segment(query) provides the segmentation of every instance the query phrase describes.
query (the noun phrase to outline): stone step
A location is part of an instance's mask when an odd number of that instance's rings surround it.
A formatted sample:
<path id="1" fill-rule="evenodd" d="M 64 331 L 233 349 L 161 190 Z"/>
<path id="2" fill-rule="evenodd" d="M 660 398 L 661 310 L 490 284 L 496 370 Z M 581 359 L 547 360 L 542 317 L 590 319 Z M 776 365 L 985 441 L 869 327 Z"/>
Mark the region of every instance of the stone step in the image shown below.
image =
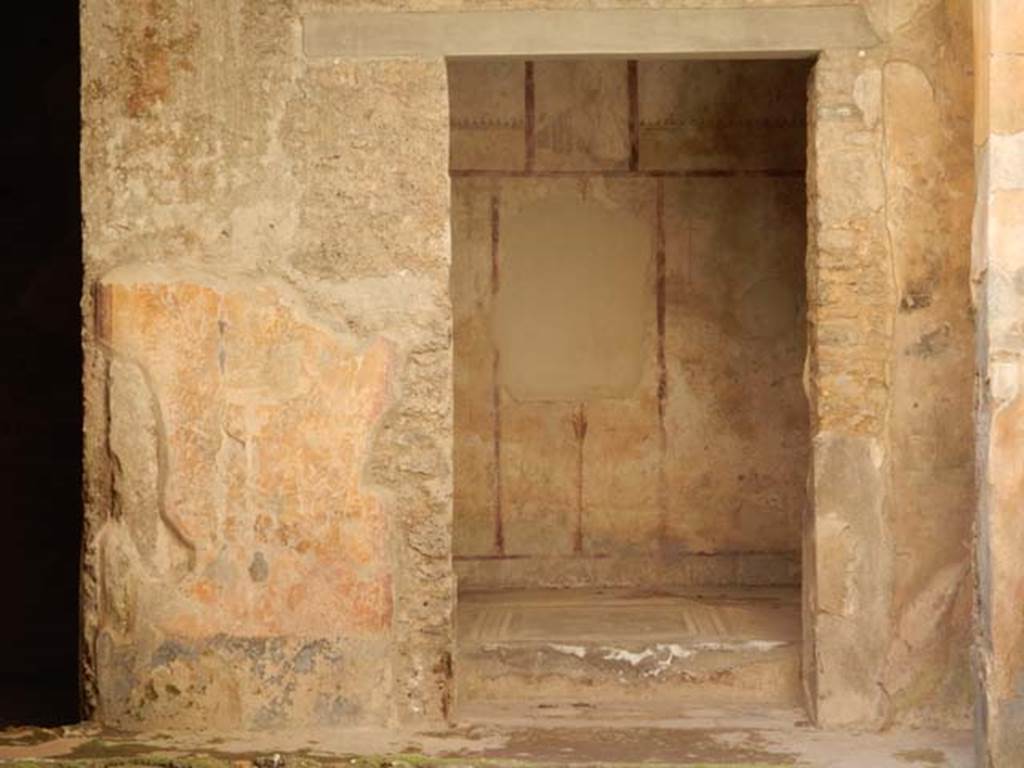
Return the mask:
<path id="1" fill-rule="evenodd" d="M 795 590 L 775 589 L 765 590 L 689 590 L 657 594 L 610 590 L 520 591 L 512 593 L 471 593 L 460 597 L 456 680 L 458 701 L 469 706 L 476 702 L 530 701 L 559 706 L 587 706 L 609 701 L 694 705 L 756 704 L 797 707 L 802 699 L 799 600 Z"/>

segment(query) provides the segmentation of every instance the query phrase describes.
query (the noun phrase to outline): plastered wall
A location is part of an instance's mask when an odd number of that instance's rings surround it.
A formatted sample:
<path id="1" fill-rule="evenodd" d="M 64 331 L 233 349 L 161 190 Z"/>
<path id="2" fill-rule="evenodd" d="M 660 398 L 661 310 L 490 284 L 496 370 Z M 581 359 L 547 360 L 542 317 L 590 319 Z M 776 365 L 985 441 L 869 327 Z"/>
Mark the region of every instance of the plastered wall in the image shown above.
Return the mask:
<path id="1" fill-rule="evenodd" d="M 449 63 L 449 89 L 452 106 L 453 294 L 455 374 L 454 549 L 461 587 L 703 583 L 797 583 L 807 470 L 809 418 L 801 381 L 805 352 L 805 121 L 808 62 L 544 60 Z"/>
<path id="2" fill-rule="evenodd" d="M 309 59 L 301 47 L 301 17 L 307 10 L 477 9 L 463 0 L 296 2 L 83 0 L 82 39 L 86 523 L 83 581 L 83 675 L 89 706 L 100 721 L 124 727 L 256 727 L 443 719 L 451 692 L 452 310 L 450 300 L 449 102 L 444 61 Z M 863 7 L 881 42 L 870 49 L 823 51 L 809 88 L 808 364 L 812 459 L 804 554 L 806 683 L 817 720 L 875 727 L 898 722 L 966 723 L 970 706 L 972 457 L 972 324 L 968 275 L 972 191 L 970 7 L 956 0 L 866 1 Z M 488 0 L 486 7 L 594 7 L 605 2 Z M 536 161 L 572 129 L 563 120 L 537 136 Z M 1013 585 L 994 569 L 991 584 Z"/>
<path id="3" fill-rule="evenodd" d="M 975 130 L 977 191 L 975 214 L 973 287 L 979 319 L 977 452 L 978 464 L 978 521 L 976 549 L 979 591 L 977 607 L 976 670 L 979 676 L 977 735 L 979 764 L 998 768 L 1019 765 L 1024 753 L 1024 552 L 1024 372 L 1021 319 L 1024 315 L 1024 172 L 1021 151 L 1024 146 L 1024 69 L 1020 64 L 1024 50 L 1024 10 L 1017 3 L 983 1 L 975 2 L 976 108 Z"/>

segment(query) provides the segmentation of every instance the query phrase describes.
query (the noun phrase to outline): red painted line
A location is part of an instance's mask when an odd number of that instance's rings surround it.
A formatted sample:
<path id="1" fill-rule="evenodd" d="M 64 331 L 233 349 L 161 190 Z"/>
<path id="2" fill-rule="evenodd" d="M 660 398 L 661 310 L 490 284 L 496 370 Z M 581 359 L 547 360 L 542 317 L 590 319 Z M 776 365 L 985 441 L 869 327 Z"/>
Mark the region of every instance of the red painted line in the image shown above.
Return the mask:
<path id="1" fill-rule="evenodd" d="M 500 262 L 499 255 L 500 223 L 500 202 L 498 193 L 491 194 L 490 207 L 491 245 L 491 293 L 492 299 L 497 296 L 500 284 Z"/>
<path id="2" fill-rule="evenodd" d="M 671 178 L 804 178 L 806 172 L 802 169 L 699 169 L 665 170 L 531 170 L 451 169 L 449 175 L 454 178 L 464 177 L 505 178 L 650 178 L 656 179 Z"/>
<path id="3" fill-rule="evenodd" d="M 584 486 L 584 448 L 588 425 L 585 403 L 581 402 L 573 416 L 573 430 L 578 443 L 577 472 L 577 511 L 574 538 L 574 553 L 580 556 L 583 552 Z"/>
<path id="4" fill-rule="evenodd" d="M 499 379 L 500 369 L 500 353 L 495 347 L 492 360 L 492 400 L 493 422 L 494 493 L 494 547 L 497 555 L 504 555 L 504 526 L 502 497 L 503 489 L 501 460 L 502 456 L 501 445 L 502 437 L 501 398 Z M 492 309 L 498 293 L 500 282 L 499 240 L 500 236 L 500 209 L 498 193 L 491 195 L 491 285 Z"/>
<path id="5" fill-rule="evenodd" d="M 494 382 L 492 391 L 494 458 L 494 546 L 497 554 L 504 554 L 504 528 L 502 494 L 503 490 L 502 466 L 501 462 L 502 456 L 501 446 L 502 438 L 501 395 L 498 380 L 500 368 L 500 354 L 496 349 L 493 356 L 492 373 Z"/>
<path id="6" fill-rule="evenodd" d="M 667 397 L 667 368 L 665 346 L 666 308 L 666 242 L 664 216 L 664 182 L 659 179 L 656 185 L 655 226 L 656 290 L 657 360 L 658 379 L 657 388 L 657 403 L 660 453 L 658 486 L 659 518 L 658 538 L 664 544 L 666 540 L 668 523 L 667 494 L 665 468 L 667 453 L 666 405 Z"/>
<path id="7" fill-rule="evenodd" d="M 665 425 L 664 421 L 667 392 L 667 369 L 665 349 L 666 305 L 666 250 L 664 218 L 664 184 L 659 180 L 656 186 L 656 232 L 655 237 L 656 253 L 656 320 L 657 330 L 658 404 L 659 426 L 664 444 Z"/>
<path id="8" fill-rule="evenodd" d="M 638 62 L 634 60 L 628 60 L 627 66 L 628 112 L 628 124 L 630 149 L 629 170 L 636 172 L 639 167 L 639 105 L 638 82 Z"/>
<path id="9" fill-rule="evenodd" d="M 525 134 L 525 165 L 527 172 L 532 171 L 535 163 L 536 149 L 535 122 L 535 89 L 534 62 L 529 60 L 525 62 L 524 81 L 524 112 Z"/>

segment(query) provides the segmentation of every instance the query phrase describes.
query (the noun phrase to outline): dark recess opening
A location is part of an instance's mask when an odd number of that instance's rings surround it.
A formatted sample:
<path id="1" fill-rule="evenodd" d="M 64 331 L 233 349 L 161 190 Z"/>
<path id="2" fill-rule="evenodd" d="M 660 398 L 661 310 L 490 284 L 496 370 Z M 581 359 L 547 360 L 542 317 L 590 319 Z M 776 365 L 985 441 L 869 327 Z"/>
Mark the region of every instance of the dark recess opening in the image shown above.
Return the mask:
<path id="1" fill-rule="evenodd" d="M 0 384 L 0 581 L 3 585 L 3 618 L 0 648 L 0 724 L 55 725 L 79 719 L 78 659 L 80 542 L 82 527 L 81 453 L 82 449 L 81 361 L 79 300 L 82 280 L 79 177 L 79 27 L 77 3 L 33 3 L 23 7 L 20 21 L 4 44 L 7 108 L 0 144 L 4 171 L 0 178 L 4 246 L 0 260 L 0 335 L 3 351 Z"/>

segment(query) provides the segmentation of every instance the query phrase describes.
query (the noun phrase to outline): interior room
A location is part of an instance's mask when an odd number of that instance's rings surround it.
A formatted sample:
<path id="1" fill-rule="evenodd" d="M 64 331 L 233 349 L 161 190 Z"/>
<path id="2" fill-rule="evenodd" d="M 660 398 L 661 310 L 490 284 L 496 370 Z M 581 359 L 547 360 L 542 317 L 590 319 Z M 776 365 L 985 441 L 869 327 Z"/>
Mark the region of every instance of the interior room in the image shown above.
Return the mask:
<path id="1" fill-rule="evenodd" d="M 459 709 L 492 715 L 503 707 L 675 706 L 688 701 L 800 705 L 800 556 L 808 470 L 810 417 L 802 380 L 806 354 L 806 88 L 811 61 L 639 59 L 450 60 L 452 235 L 451 289 L 454 324 L 454 558 L 458 580 L 456 686 Z"/>

